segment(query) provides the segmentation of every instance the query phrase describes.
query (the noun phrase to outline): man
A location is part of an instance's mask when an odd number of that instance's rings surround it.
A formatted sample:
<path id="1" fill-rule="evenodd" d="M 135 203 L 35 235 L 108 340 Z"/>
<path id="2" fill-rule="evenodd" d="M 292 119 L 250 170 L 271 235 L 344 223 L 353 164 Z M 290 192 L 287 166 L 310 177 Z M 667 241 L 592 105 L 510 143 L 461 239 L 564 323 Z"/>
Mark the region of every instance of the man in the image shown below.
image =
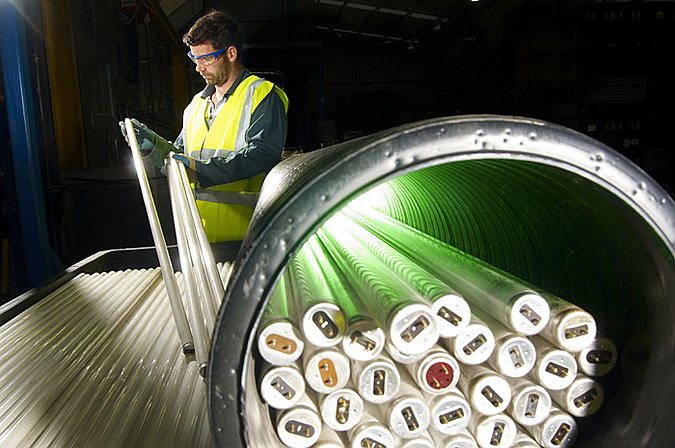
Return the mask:
<path id="1" fill-rule="evenodd" d="M 197 20 L 182 39 L 190 49 L 188 55 L 207 84 L 203 90 L 195 95 L 183 114 L 183 127 L 173 146 L 133 119 L 141 148 L 150 152 L 144 158 L 161 167 L 170 150 L 183 152 L 172 156 L 196 174 L 196 201 L 210 242 L 241 240 L 245 235 L 265 173 L 279 161 L 286 136 L 288 99 L 284 92 L 271 82 L 253 75 L 243 66 L 240 58 L 242 41 L 236 22 L 222 12 L 213 10 Z"/>

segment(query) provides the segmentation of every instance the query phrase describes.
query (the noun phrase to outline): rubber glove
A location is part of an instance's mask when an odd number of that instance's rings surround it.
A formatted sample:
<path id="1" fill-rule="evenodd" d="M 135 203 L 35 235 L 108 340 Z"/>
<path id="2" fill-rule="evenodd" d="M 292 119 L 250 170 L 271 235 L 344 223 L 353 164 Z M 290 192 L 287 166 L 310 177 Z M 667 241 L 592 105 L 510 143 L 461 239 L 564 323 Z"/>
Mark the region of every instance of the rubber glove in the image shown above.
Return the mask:
<path id="1" fill-rule="evenodd" d="M 197 165 L 196 159 L 190 157 L 180 153 L 174 153 L 170 155 L 174 159 L 184 164 L 187 168 L 191 170 L 196 171 L 196 163 Z"/>
<path id="2" fill-rule="evenodd" d="M 136 136 L 141 154 L 145 160 L 160 168 L 164 167 L 164 161 L 170 151 L 175 150 L 174 146 L 169 142 L 154 132 L 134 118 L 131 120 Z M 119 124 L 125 140 L 129 143 L 126 128 L 124 121 L 120 121 Z"/>
<path id="3" fill-rule="evenodd" d="M 185 165 L 187 169 L 187 175 L 189 183 L 197 183 L 197 178 L 196 167 L 199 162 L 195 159 L 185 155 L 181 153 L 171 153 L 171 157 L 177 161 Z"/>

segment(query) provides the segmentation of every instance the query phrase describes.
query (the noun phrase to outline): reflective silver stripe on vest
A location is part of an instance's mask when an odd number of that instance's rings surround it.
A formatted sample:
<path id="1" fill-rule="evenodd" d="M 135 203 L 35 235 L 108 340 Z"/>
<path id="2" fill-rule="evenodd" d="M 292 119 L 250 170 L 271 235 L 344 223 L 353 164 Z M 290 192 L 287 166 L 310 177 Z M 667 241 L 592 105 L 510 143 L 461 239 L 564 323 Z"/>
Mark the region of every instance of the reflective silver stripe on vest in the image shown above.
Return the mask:
<path id="1" fill-rule="evenodd" d="M 195 190 L 195 199 L 207 202 L 227 204 L 234 205 L 255 206 L 260 195 L 257 193 L 242 193 L 208 190 Z"/>
<path id="2" fill-rule="evenodd" d="M 252 111 L 254 93 L 257 87 L 263 83 L 266 79 L 260 78 L 251 83 L 246 92 L 236 137 L 235 144 L 233 149 L 237 150 L 246 146 L 246 131 L 248 130 L 250 123 Z"/>
<path id="3" fill-rule="evenodd" d="M 213 149 L 203 148 L 200 151 L 199 158 L 202 160 L 207 160 L 211 158 L 216 154 L 216 150 Z"/>

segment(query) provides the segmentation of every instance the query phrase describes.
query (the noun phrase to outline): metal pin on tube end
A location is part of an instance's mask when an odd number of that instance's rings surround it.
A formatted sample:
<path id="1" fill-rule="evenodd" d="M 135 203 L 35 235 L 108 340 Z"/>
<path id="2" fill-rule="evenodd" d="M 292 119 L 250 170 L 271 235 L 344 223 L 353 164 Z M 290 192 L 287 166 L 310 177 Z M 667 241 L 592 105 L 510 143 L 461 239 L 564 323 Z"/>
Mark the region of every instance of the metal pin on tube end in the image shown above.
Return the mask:
<path id="1" fill-rule="evenodd" d="M 498 414 L 490 416 L 476 414 L 475 413 L 469 426 L 475 437 L 478 445 L 482 448 L 501 448 L 510 447 L 514 441 L 517 429 L 515 422 L 505 414 Z"/>
<path id="2" fill-rule="evenodd" d="M 304 364 L 305 379 L 310 387 L 317 392 L 326 394 L 345 387 L 349 379 L 350 373 L 350 366 L 348 358 L 344 354 L 337 350 L 329 347 L 320 349 L 313 352 L 305 359 Z"/>
<path id="3" fill-rule="evenodd" d="M 553 408 L 548 418 L 538 425 L 528 427 L 524 427 L 542 448 L 568 448 L 573 444 L 577 437 L 578 429 L 576 421 L 567 413 L 557 408 Z"/>
<path id="4" fill-rule="evenodd" d="M 368 361 L 376 358 L 383 350 L 385 343 L 385 335 L 382 329 L 369 319 L 360 320 L 349 326 L 341 342 L 341 346 L 346 355 L 351 359 L 357 361 Z"/>
<path id="5" fill-rule="evenodd" d="M 434 315 L 430 307 L 419 303 L 402 306 L 392 317 L 389 326 L 388 337 L 392 344 L 404 354 L 419 354 L 431 349 L 438 340 L 439 332 Z"/>
<path id="6" fill-rule="evenodd" d="M 503 378 L 494 376 L 484 378 L 484 380 L 477 382 L 472 394 L 473 400 L 476 404 L 478 410 L 487 415 L 492 415 L 501 412 L 506 409 L 510 400 L 510 391 Z"/>
<path id="7" fill-rule="evenodd" d="M 473 321 L 455 338 L 447 341 L 448 348 L 458 361 L 468 365 L 477 365 L 487 361 L 494 349 L 495 345 L 494 335 L 490 329 L 485 324 Z"/>
<path id="8" fill-rule="evenodd" d="M 573 307 L 557 313 L 551 319 L 545 330 L 541 334 L 546 339 L 555 345 L 565 350 L 576 353 L 582 350 L 590 345 L 596 337 L 597 333 L 597 325 L 595 320 L 591 314 L 577 307 Z"/>
<path id="9" fill-rule="evenodd" d="M 535 344 L 537 352 L 537 360 L 534 367 L 530 372 L 530 376 L 541 385 L 550 390 L 559 390 L 564 389 L 571 385 L 577 374 L 578 369 L 575 357 L 569 352 L 545 345 L 545 342 L 540 338 L 536 337 L 530 340 Z"/>
<path id="10" fill-rule="evenodd" d="M 552 400 L 548 391 L 541 386 L 535 384 L 526 379 L 521 379 L 516 385 L 512 385 L 512 399 L 506 413 L 518 423 L 524 426 L 529 426 L 536 425 L 540 423 L 549 416 L 552 404 Z"/>
<path id="11" fill-rule="evenodd" d="M 275 365 L 287 365 L 297 360 L 302 354 L 304 347 L 304 343 L 300 333 L 291 322 L 283 320 L 278 320 L 270 323 L 261 329 L 257 342 L 258 350 L 261 356 L 268 362 Z"/>
<path id="12" fill-rule="evenodd" d="M 353 375 L 353 381 L 363 399 L 371 403 L 378 404 L 389 402 L 398 393 L 401 383 L 401 376 L 395 364 L 384 357 L 379 358 L 360 365 L 355 364 Z"/>
<path id="13" fill-rule="evenodd" d="M 459 364 L 454 357 L 441 347 L 437 345 L 434 349 L 430 350 L 423 358 L 416 362 L 410 372 L 418 386 L 427 393 L 436 394 L 441 394 L 456 385 L 459 378 L 460 372 Z"/>
<path id="14" fill-rule="evenodd" d="M 616 346 L 610 339 L 600 337 L 595 339 L 588 347 L 581 350 L 577 355 L 577 359 L 579 370 L 590 376 L 601 376 L 610 372 L 616 365 L 618 358 L 618 351 Z"/>
<path id="15" fill-rule="evenodd" d="M 430 423 L 430 415 L 428 406 L 422 398 L 409 395 L 399 398 L 389 406 L 386 416 L 389 426 L 393 433 L 400 437 L 408 439 L 416 437 L 425 432 Z"/>
<path id="16" fill-rule="evenodd" d="M 283 411 L 279 415 L 277 426 L 277 433 L 282 443 L 291 448 L 309 448 L 318 440 L 322 427 L 321 420 L 318 414 L 313 410 L 304 406 L 299 406 Z"/>
<path id="17" fill-rule="evenodd" d="M 599 410 L 602 405 L 604 397 L 604 393 L 600 384 L 595 380 L 584 375 L 578 375 L 569 387 L 563 390 L 557 391 L 551 391 L 551 395 L 560 406 L 574 417 L 586 417 L 594 414 Z"/>
<path id="18" fill-rule="evenodd" d="M 186 343 L 182 344 L 182 350 L 184 354 L 192 354 L 195 352 L 195 348 L 193 343 L 191 342 L 184 342 Z"/>
<path id="19" fill-rule="evenodd" d="M 446 294 L 436 299 L 431 305 L 439 330 L 439 336 L 445 338 L 456 337 L 469 323 L 471 319 L 471 310 L 469 304 L 460 296 L 456 294 Z"/>
<path id="20" fill-rule="evenodd" d="M 465 395 L 467 399 L 478 412 L 485 415 L 494 415 L 504 412 L 508 406 L 511 400 L 511 388 L 508 381 L 503 377 L 497 373 L 483 366 L 462 366 L 463 372 L 458 384 L 460 389 Z"/>
<path id="21" fill-rule="evenodd" d="M 518 333 L 528 336 L 536 335 L 542 331 L 548 323 L 550 318 L 550 309 L 549 305 L 543 297 L 533 292 L 528 292 L 517 296 L 511 305 L 509 309 L 508 321 L 511 328 Z"/>
<path id="22" fill-rule="evenodd" d="M 344 314 L 338 306 L 332 303 L 323 302 L 311 306 L 304 314 L 302 320 L 302 330 L 306 340 L 311 341 L 313 345 L 324 347 L 333 346 L 341 342 L 344 336 L 346 328 L 346 323 Z"/>
<path id="23" fill-rule="evenodd" d="M 536 360 L 536 353 L 534 345 L 528 338 L 514 334 L 502 338 L 496 342 L 495 349 L 491 355 L 488 363 L 498 372 L 508 377 L 521 377 L 527 374 L 534 367 Z"/>
<path id="24" fill-rule="evenodd" d="M 355 427 L 361 420 L 364 410 L 364 405 L 363 400 L 357 392 L 348 388 L 344 388 L 331 393 L 323 397 L 320 408 L 322 419 L 327 426 L 337 431 L 346 431 Z"/>
<path id="25" fill-rule="evenodd" d="M 306 386 L 304 378 L 299 369 L 294 365 L 286 366 L 275 366 L 269 369 L 262 377 L 260 383 L 260 393 L 263 400 L 271 407 L 277 409 L 288 409 L 296 405 L 302 397 L 305 392 Z"/>
<path id="26" fill-rule="evenodd" d="M 456 389 L 451 389 L 442 395 L 434 396 L 429 399 L 429 406 L 431 418 L 431 426 L 437 431 L 442 434 L 449 435 L 458 434 L 466 428 L 471 418 L 472 413 L 472 409 L 464 396 Z"/>

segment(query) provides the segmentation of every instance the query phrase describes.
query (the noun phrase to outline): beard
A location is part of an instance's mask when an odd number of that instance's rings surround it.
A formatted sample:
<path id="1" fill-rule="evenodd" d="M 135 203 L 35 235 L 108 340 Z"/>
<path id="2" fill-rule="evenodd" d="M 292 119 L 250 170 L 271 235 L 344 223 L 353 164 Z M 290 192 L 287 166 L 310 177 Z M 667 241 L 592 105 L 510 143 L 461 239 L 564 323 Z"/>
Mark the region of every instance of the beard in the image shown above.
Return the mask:
<path id="1" fill-rule="evenodd" d="M 213 85 L 217 86 L 222 84 L 226 82 L 229 75 L 228 71 L 226 67 L 220 67 L 212 72 L 206 72 L 201 74 L 204 79 L 208 85 Z"/>

